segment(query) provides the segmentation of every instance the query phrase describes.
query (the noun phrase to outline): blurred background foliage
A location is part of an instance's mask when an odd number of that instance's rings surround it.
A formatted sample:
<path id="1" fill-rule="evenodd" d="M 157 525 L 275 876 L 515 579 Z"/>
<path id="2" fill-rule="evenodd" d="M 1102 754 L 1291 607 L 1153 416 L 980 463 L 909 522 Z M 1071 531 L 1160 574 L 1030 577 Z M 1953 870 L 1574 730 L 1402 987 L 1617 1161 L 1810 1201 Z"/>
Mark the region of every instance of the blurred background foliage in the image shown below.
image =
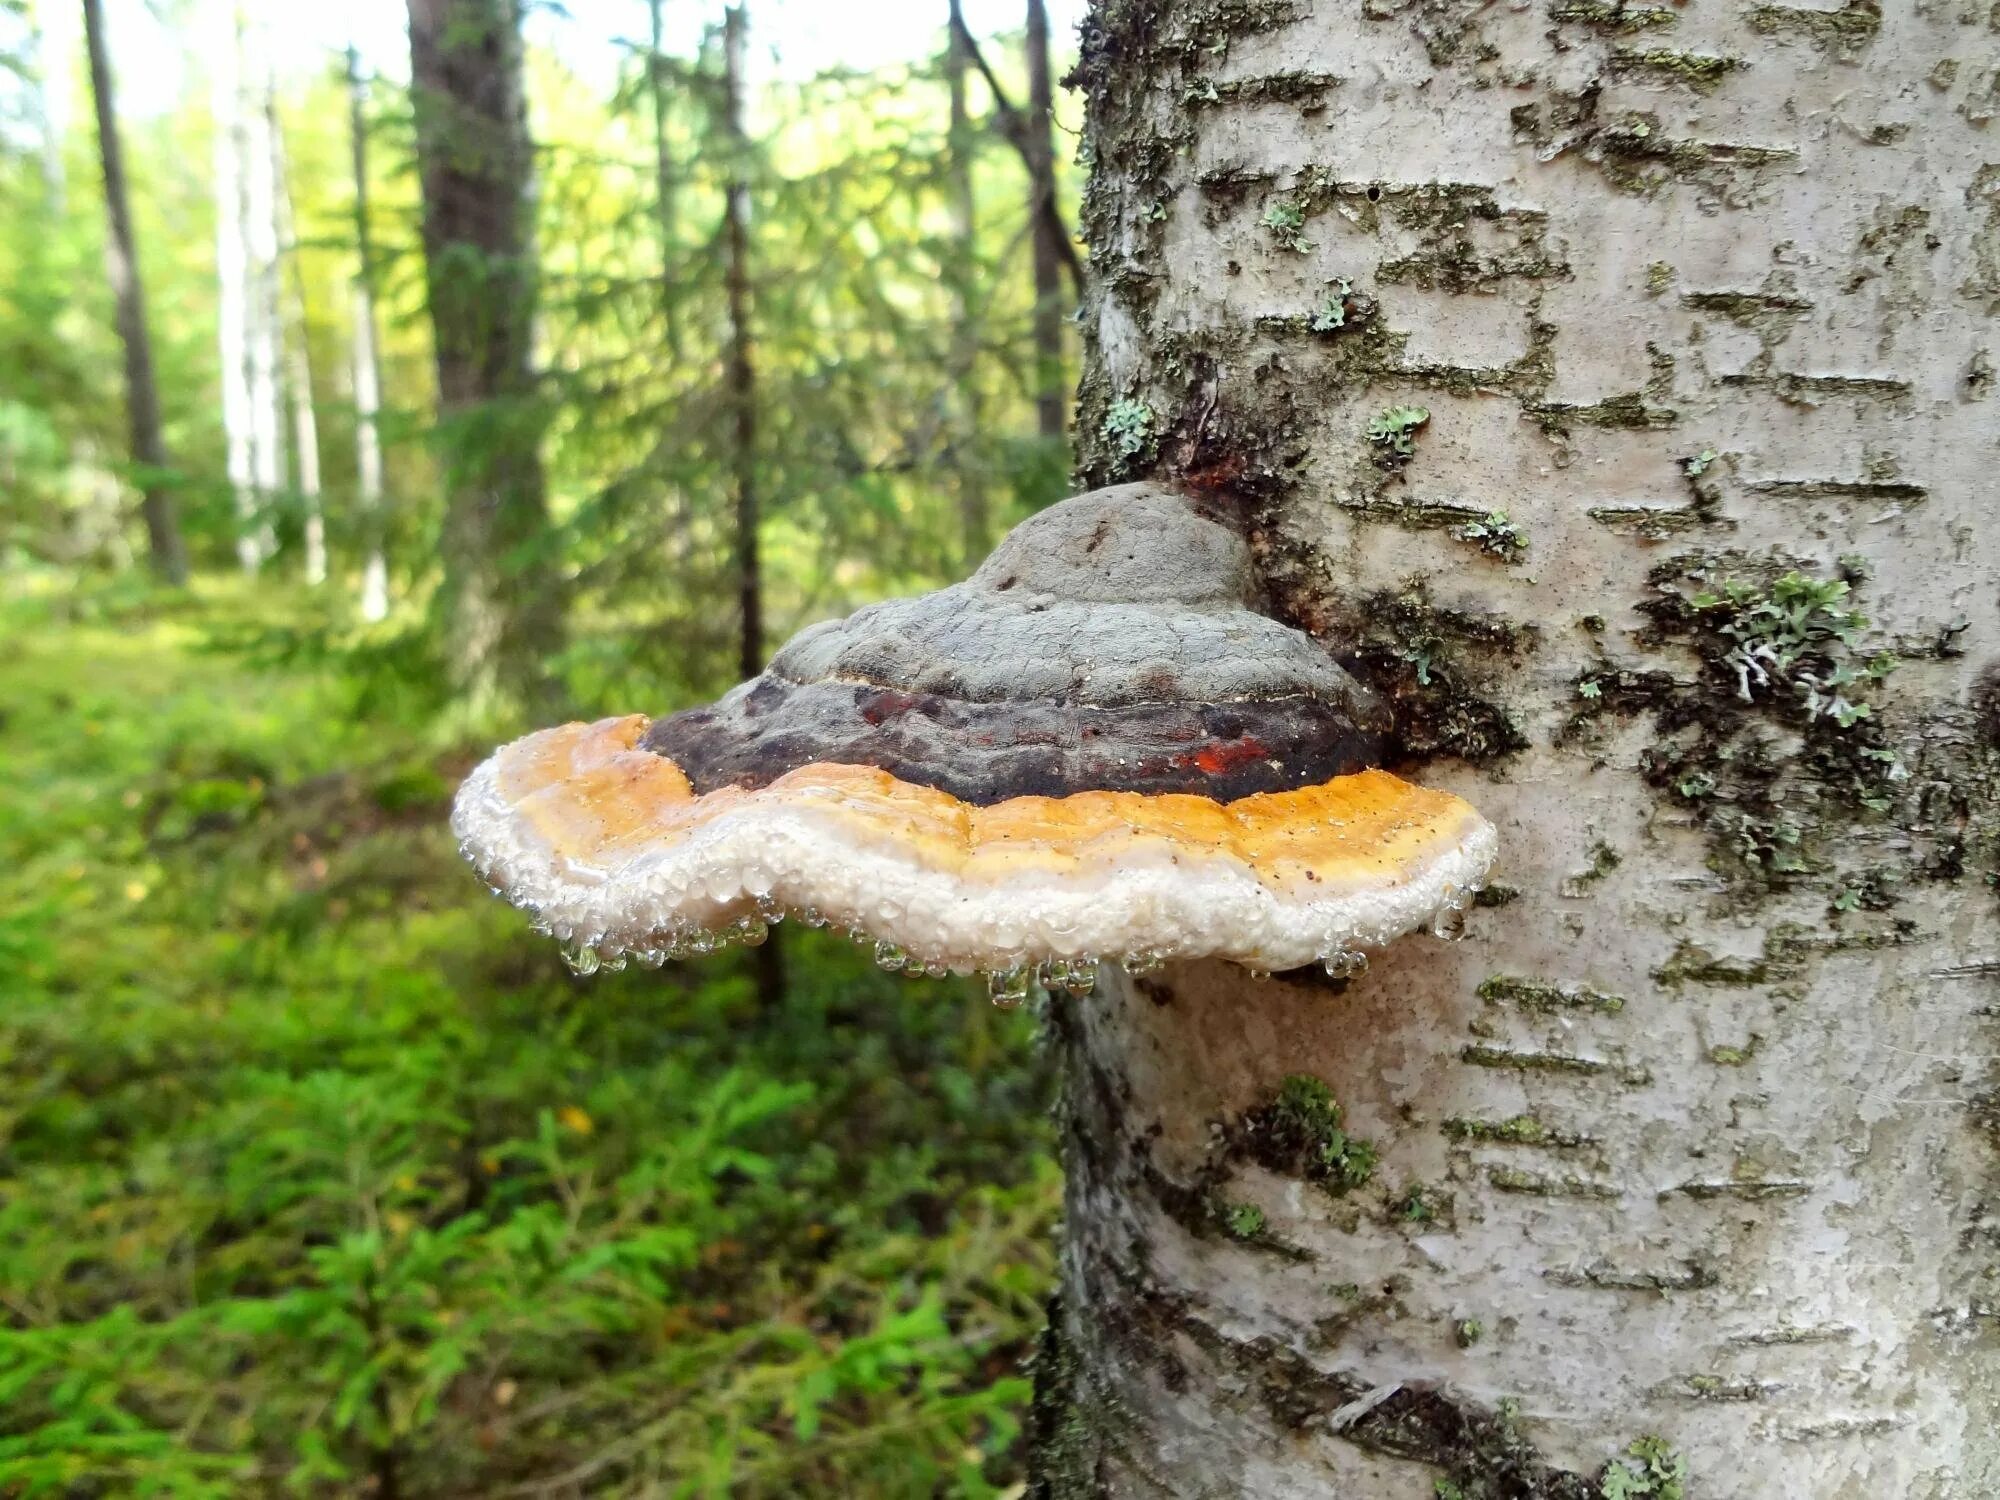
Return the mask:
<path id="1" fill-rule="evenodd" d="M 957 984 L 890 977 L 834 938 L 787 932 L 786 992 L 763 995 L 741 958 L 578 980 L 460 865 L 443 822 L 455 781 L 487 746 L 543 713 L 663 712 L 714 694 L 740 670 L 746 489 L 766 648 L 805 622 L 959 575 L 1013 521 L 1064 492 L 1070 335 L 1049 339 L 1051 245 L 1032 174 L 1036 52 L 1018 26 L 949 45 L 941 0 L 892 66 L 773 65 L 753 10 L 747 70 L 724 56 L 721 15 L 667 0 L 673 45 L 645 0 L 536 14 L 514 59 L 527 106 L 526 243 L 506 252 L 534 290 L 527 381 L 442 401 L 433 291 L 441 268 L 474 288 L 473 354 L 492 356 L 509 317 L 490 247 L 426 244 L 426 158 L 408 55 L 359 57 L 370 263 L 360 258 L 348 59 L 281 43 L 290 4 L 104 0 L 128 207 L 166 461 L 139 457 L 81 23 L 68 0 L 0 0 L 0 805 L 0 1495 L 993 1495 L 1018 1491 L 1027 1358 L 1049 1282 L 1058 1186 L 1032 1015 L 997 1012 Z M 454 630 L 454 569 L 483 573 L 502 614 L 543 587 L 560 617 L 548 634 Z M 496 454 L 526 454 L 545 474 L 530 525 L 497 537 L 465 529 L 529 481 L 510 463 L 500 502 L 465 479 Z M 521 35 L 508 0 L 412 0 L 454 47 Z M 381 497 L 366 490 L 359 286 L 379 331 Z M 166 495 L 191 565 L 185 584 L 151 572 L 140 492 Z M 255 364 L 260 305 L 267 356 L 263 436 L 225 387 Z M 220 190 L 230 152 L 236 171 L 272 152 L 275 203 Z M 132 33 L 179 48 L 168 86 Z M 365 575 L 379 547 L 388 608 L 369 607 Z M 277 476 L 242 466 L 280 431 Z M 732 185 L 747 211 L 734 256 L 727 227 Z M 1075 305 L 1066 241 L 1057 328 Z M 1071 218 L 1067 168 L 1054 178 L 1054 216 Z"/>

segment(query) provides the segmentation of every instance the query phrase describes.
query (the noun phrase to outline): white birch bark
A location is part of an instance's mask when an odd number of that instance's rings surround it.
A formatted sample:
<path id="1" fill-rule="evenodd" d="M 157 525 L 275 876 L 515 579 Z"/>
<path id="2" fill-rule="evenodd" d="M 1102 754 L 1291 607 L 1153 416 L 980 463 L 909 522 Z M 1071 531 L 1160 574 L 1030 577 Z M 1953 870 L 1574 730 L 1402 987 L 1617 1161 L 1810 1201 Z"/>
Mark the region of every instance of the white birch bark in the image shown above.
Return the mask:
<path id="1" fill-rule="evenodd" d="M 267 79 L 262 108 L 272 161 L 274 215 L 279 261 L 280 316 L 276 329 L 284 361 L 285 395 L 290 408 L 292 441 L 296 462 L 296 488 L 303 510 L 302 533 L 305 581 L 316 588 L 327 580 L 328 564 L 304 274 L 299 255 L 294 209 L 274 80 Z"/>
<path id="2" fill-rule="evenodd" d="M 268 512 L 284 491 L 288 475 L 282 369 L 281 269 L 275 160 L 267 114 L 261 105 L 271 85 L 268 40 L 261 21 L 252 15 L 241 28 L 242 58 L 241 97 L 238 106 L 243 124 L 242 195 L 247 271 L 246 358 L 253 479 L 266 518 L 257 530 L 256 541 L 261 560 L 268 560 L 276 551 L 275 531 Z"/>
<path id="3" fill-rule="evenodd" d="M 347 73 L 357 266 L 352 292 L 351 385 L 355 411 L 357 493 L 365 539 L 365 555 L 360 596 L 360 610 L 363 620 L 377 623 L 388 615 L 389 597 L 383 526 L 384 476 L 380 429 L 381 388 L 374 293 L 374 262 L 368 186 L 367 87 L 356 47 L 347 50 Z"/>
<path id="4" fill-rule="evenodd" d="M 1500 827 L 1505 904 L 1474 910 L 1464 944 L 1408 939 L 1342 992 L 1204 966 L 1055 1007 L 1069 1090 L 1063 1305 L 1040 1363 L 1038 1495 L 1355 1497 L 1675 1495 L 1712 1500 L 1977 1500 L 2000 1492 L 2000 945 L 1992 879 L 2000 854 L 2000 540 L 1988 522 L 2000 431 L 1991 395 L 2000 306 L 2000 142 L 1990 132 L 1996 45 L 1988 5 L 1463 3 L 1439 0 L 1100 0 L 1085 31 L 1093 293 L 1080 417 L 1090 480 L 1175 471 L 1246 508 L 1276 610 L 1319 635 L 1397 701 L 1410 774 L 1466 795 Z M 1770 665 L 1759 623 L 1695 591 L 1846 572 L 1872 624 L 1830 661 L 1888 649 L 1900 662 L 1849 727 L 1810 707 L 1813 685 Z M 1381 1161 L 1343 1192 L 1268 1147 L 1285 1078 L 1322 1080 Z M 1396 406 L 1428 408 L 1403 467 L 1365 432 Z M 1616 1487 L 1650 1439 L 1660 1473 Z M 1152 447 L 1126 466 L 1113 439 L 1139 429 Z"/>
<path id="5" fill-rule="evenodd" d="M 240 14 L 232 0 L 225 0 L 214 12 L 211 42 L 214 143 L 213 175 L 215 203 L 221 405 L 226 445 L 226 470 L 235 503 L 238 561 L 246 572 L 257 573 L 266 554 L 267 523 L 261 518 L 250 378 L 250 260 L 245 234 L 245 118 Z"/>

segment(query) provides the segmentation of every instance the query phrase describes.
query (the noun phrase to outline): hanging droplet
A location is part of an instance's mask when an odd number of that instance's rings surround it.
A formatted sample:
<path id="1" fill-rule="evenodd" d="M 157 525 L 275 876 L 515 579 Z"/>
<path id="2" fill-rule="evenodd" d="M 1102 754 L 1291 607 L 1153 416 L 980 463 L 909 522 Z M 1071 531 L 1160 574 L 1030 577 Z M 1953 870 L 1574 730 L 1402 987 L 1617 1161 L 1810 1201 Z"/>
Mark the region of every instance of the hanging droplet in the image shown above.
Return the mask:
<path id="1" fill-rule="evenodd" d="M 1050 966 L 1051 974 L 1048 983 L 1051 988 L 1059 987 L 1074 998 L 1083 998 L 1092 994 L 1096 987 L 1096 960 L 1088 958 L 1058 960 Z"/>
<path id="2" fill-rule="evenodd" d="M 561 950 L 563 961 L 572 972 L 582 977 L 589 977 L 599 971 L 600 961 L 595 948 L 586 944 L 567 945 Z"/>
<path id="3" fill-rule="evenodd" d="M 1434 915 L 1430 929 L 1433 936 L 1448 941 L 1458 941 L 1466 936 L 1467 917 L 1463 906 L 1448 906 L 1441 907 Z"/>
<path id="4" fill-rule="evenodd" d="M 885 940 L 875 943 L 874 956 L 877 965 L 887 971 L 894 972 L 902 970 L 908 961 L 908 956 L 903 949 Z"/>
<path id="5" fill-rule="evenodd" d="M 1145 977 L 1159 972 L 1165 965 L 1165 955 L 1157 951 L 1145 951 L 1128 955 L 1122 963 L 1127 973 L 1134 977 Z"/>
<path id="6" fill-rule="evenodd" d="M 649 947 L 636 950 L 633 956 L 640 967 L 649 970 L 657 970 L 663 967 L 669 956 L 664 948 Z"/>
<path id="7" fill-rule="evenodd" d="M 799 912 L 799 919 L 809 928 L 818 929 L 826 927 L 829 920 L 816 908 L 808 905 Z"/>
<path id="8" fill-rule="evenodd" d="M 715 935 L 706 931 L 695 931 L 690 937 L 687 944 L 689 952 L 696 956 L 705 956 L 711 954 L 716 950 L 717 944 Z"/>
<path id="9" fill-rule="evenodd" d="M 762 946 L 769 938 L 769 928 L 766 921 L 760 917 L 739 919 L 735 929 L 735 939 L 746 946 L 753 947 Z"/>
<path id="10" fill-rule="evenodd" d="M 986 974 L 991 1002 L 997 1007 L 1011 1010 L 1023 1004 L 1028 998 L 1032 977 L 1029 966 L 1017 966 L 1004 970 L 992 971 Z"/>
<path id="11" fill-rule="evenodd" d="M 1329 977 L 1342 980 L 1358 976 L 1367 970 L 1369 963 L 1367 953 L 1357 950 L 1337 950 L 1323 958 L 1323 968 Z"/>
<path id="12" fill-rule="evenodd" d="M 932 960 L 922 964 L 922 973 L 929 978 L 940 979 L 949 975 L 950 971 L 949 966 L 939 960 Z"/>
<path id="13" fill-rule="evenodd" d="M 1268 981 L 1272 975 L 1269 970 L 1260 966 L 1245 966 L 1245 971 L 1251 982 L 1260 984 Z"/>

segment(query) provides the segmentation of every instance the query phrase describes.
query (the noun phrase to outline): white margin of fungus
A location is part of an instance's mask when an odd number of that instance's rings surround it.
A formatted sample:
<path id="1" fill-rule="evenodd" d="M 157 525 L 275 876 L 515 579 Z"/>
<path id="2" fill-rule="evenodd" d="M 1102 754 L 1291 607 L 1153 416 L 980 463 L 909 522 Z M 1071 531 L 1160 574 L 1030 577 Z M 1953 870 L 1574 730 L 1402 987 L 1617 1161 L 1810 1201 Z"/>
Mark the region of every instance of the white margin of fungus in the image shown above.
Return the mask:
<path id="1" fill-rule="evenodd" d="M 890 840 L 858 844 L 846 823 L 818 816 L 809 799 L 751 796 L 671 842 L 638 846 L 613 867 L 590 866 L 559 854 L 527 826 L 498 788 L 497 755 L 473 770 L 455 799 L 451 824 L 471 862 L 496 890 L 558 938 L 605 953 L 663 948 L 698 931 L 721 932 L 764 906 L 816 910 L 832 923 L 958 971 L 1003 970 L 1051 959 L 1222 958 L 1274 972 L 1296 968 L 1357 948 L 1378 948 L 1466 903 L 1495 858 L 1494 828 L 1469 808 L 1458 841 L 1393 884 L 1321 890 L 1299 899 L 1266 886 L 1242 860 L 1225 853 L 1127 847 L 1115 865 L 1107 861 L 1059 879 L 1028 870 L 991 883 L 932 869 Z"/>

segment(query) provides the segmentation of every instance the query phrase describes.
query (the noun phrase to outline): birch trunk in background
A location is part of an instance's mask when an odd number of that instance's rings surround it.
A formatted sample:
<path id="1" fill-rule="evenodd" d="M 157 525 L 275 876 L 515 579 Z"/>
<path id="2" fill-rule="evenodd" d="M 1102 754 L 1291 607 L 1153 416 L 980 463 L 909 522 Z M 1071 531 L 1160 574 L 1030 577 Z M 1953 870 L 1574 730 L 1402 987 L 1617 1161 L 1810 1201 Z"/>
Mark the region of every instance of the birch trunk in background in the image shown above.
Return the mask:
<path id="1" fill-rule="evenodd" d="M 1424 0 L 1099 0 L 1085 31 L 1089 355 L 1078 407 L 1088 481 L 1171 473 L 1244 510 L 1273 611 L 1314 633 L 1396 706 L 1402 770 L 1475 801 L 1500 829 L 1502 861 L 1460 945 L 1408 938 L 1348 984 L 1201 965 L 1054 1007 L 1066 1078 L 1067 1222 L 1060 1305 L 1037 1369 L 1038 1496 L 1681 1497 L 1709 1500 L 1971 1500 L 2000 1493 L 2000 654 L 1994 347 L 2000 336 L 2000 155 L 1988 124 L 1996 78 L 1988 5 L 1443 5 Z"/>
<path id="2" fill-rule="evenodd" d="M 350 144 L 354 191 L 354 223 L 357 269 L 352 288 L 351 383 L 355 414 L 358 517 L 365 550 L 359 606 L 363 620 L 374 623 L 387 617 L 389 600 L 385 549 L 384 480 L 380 428 L 380 373 L 374 288 L 376 274 L 368 184 L 367 85 L 361 71 L 358 49 L 350 44 L 346 53 L 346 74 L 350 117 Z"/>
<path id="3" fill-rule="evenodd" d="M 282 371 L 281 269 L 275 158 L 268 117 L 262 103 L 271 85 L 268 37 L 260 20 L 252 18 L 240 27 L 242 73 L 235 108 L 242 125 L 242 192 L 243 232 L 246 255 L 245 339 L 253 484 L 259 507 L 259 520 L 252 533 L 260 562 L 269 561 L 278 549 L 273 510 L 285 489 L 288 475 Z"/>
<path id="4" fill-rule="evenodd" d="M 227 476 L 232 490 L 237 526 L 236 546 L 239 563 L 247 573 L 257 572 L 263 553 L 256 540 L 258 514 L 250 407 L 248 336 L 248 252 L 244 236 L 243 177 L 244 142 L 240 18 L 233 3 L 221 6 L 211 46 L 214 131 L 212 179 L 215 202 L 219 369 Z"/>
<path id="5" fill-rule="evenodd" d="M 267 78 L 262 111 L 271 152 L 281 300 L 276 330 L 284 360 L 286 397 L 290 407 L 297 493 L 303 510 L 302 524 L 305 580 L 315 588 L 327 581 L 328 565 L 304 272 L 300 260 L 283 133 L 274 81 Z"/>

